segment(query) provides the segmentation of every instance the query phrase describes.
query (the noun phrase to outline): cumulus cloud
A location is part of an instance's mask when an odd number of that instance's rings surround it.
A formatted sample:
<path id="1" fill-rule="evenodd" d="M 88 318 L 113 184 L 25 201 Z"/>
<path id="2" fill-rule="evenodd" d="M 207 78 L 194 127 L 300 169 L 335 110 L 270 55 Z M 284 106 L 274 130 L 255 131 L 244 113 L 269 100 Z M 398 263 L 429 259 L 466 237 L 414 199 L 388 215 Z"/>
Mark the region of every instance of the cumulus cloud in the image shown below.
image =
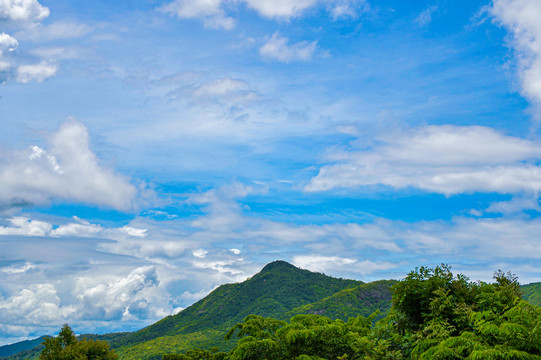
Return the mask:
<path id="1" fill-rule="evenodd" d="M 463 127 L 446 125 L 425 127 L 410 133 L 395 134 L 381 139 L 379 143 L 368 149 L 336 152 L 328 156 L 333 163 L 321 167 L 318 174 L 305 187 L 305 191 L 324 191 L 336 188 L 355 188 L 366 186 L 382 185 L 400 189 L 410 187 L 447 195 L 476 192 L 516 193 L 525 192 L 536 195 L 541 189 L 541 170 L 536 161 L 540 158 L 541 146 L 532 141 L 504 135 L 490 128 L 477 126 Z"/>
<path id="2" fill-rule="evenodd" d="M 17 48 L 18 44 L 17 40 L 11 36 L 5 33 L 0 33 L 0 50 L 2 49 L 6 49 L 9 51 L 13 51 Z M 0 57 L 2 55 L 1 51 L 0 53 Z"/>
<path id="3" fill-rule="evenodd" d="M 31 22 L 40 21 L 50 15 L 50 12 L 48 8 L 43 6 L 36 0 L 2 0 L 0 3 L 0 19 L 15 21 L 27 21 Z"/>
<path id="4" fill-rule="evenodd" d="M 22 203 L 37 204 L 43 204 L 55 199 L 61 199 L 65 201 L 86 203 L 107 206 L 121 210 L 129 210 L 133 205 L 137 191 L 124 177 L 100 165 L 96 156 L 90 149 L 87 128 L 82 124 L 75 121 L 70 121 L 63 124 L 50 138 L 51 147 L 48 151 L 34 145 L 25 151 L 5 157 L 0 164 L 0 181 L 3 185 L 0 191 L 0 202 L 7 204 L 18 204 Z"/>
<path id="5" fill-rule="evenodd" d="M 16 334 L 18 329 L 8 329 L 8 326 L 25 326 L 27 335 L 34 325 L 40 324 L 38 328 L 33 330 L 34 335 L 42 335 L 45 330 L 56 331 L 61 324 L 68 322 L 72 324 L 98 324 L 113 320 L 122 321 L 145 321 L 140 325 L 148 323 L 148 319 L 156 320 L 172 313 L 173 309 L 168 303 L 168 299 L 162 289 L 158 288 L 160 283 L 155 268 L 151 266 L 144 266 L 133 269 L 127 274 L 105 273 L 96 268 L 91 275 L 81 273 L 74 276 L 63 276 L 62 281 L 52 281 L 40 282 L 22 286 L 4 298 L 0 298 L 0 326 L 11 334 Z M 10 276 L 17 275 L 32 268 L 29 264 L 22 267 L 0 268 L 0 277 L 3 273 Z"/>
<path id="6" fill-rule="evenodd" d="M 119 278 L 105 283 L 101 282 L 96 284 L 96 280 L 89 277 L 78 278 L 76 287 L 72 292 L 79 301 L 80 310 L 80 318 L 85 319 L 92 319 L 109 320 L 127 318 L 141 312 L 145 312 L 150 307 L 147 298 L 152 292 L 148 289 L 155 290 L 159 283 L 155 267 L 149 266 L 146 266 L 135 269 L 125 277 Z M 145 314 L 145 318 L 149 315 Z"/>
<path id="7" fill-rule="evenodd" d="M 11 226 L 0 226 L 0 235 L 13 235 L 36 236 L 44 236 L 48 234 L 52 229 L 52 225 L 49 223 L 37 220 L 33 220 L 23 217 L 14 217 L 8 220 Z"/>
<path id="8" fill-rule="evenodd" d="M 43 61 L 37 64 L 28 64 L 20 65 L 16 57 L 13 56 L 6 60 L 5 51 L 6 47 L 9 51 L 15 50 L 20 43 L 16 38 L 9 34 L 2 32 L 0 35 L 0 72 L 5 73 L 1 75 L 0 82 L 4 82 L 11 79 L 24 83 L 32 81 L 40 82 L 56 74 L 57 70 L 56 65 Z M 8 28 L 26 30 L 41 26 L 39 22 L 49 15 L 49 9 L 42 6 L 37 0 L 2 0 L 0 3 L 0 21 L 6 23 Z"/>
<path id="9" fill-rule="evenodd" d="M 27 288 L 21 290 L 6 299 L 0 299 L 0 318 L 3 324 L 10 324 L 14 325 L 27 324 L 37 324 L 60 323 L 77 310 L 74 306 L 62 306 L 60 298 L 56 289 L 53 284 L 48 283 L 31 285 Z"/>
<path id="10" fill-rule="evenodd" d="M 261 56 L 271 59 L 277 60 L 281 62 L 287 63 L 295 61 L 307 61 L 311 59 L 317 47 L 317 41 L 309 42 L 303 41 L 289 45 L 289 38 L 281 37 L 276 31 L 272 36 L 259 50 Z"/>
<path id="11" fill-rule="evenodd" d="M 510 43 L 514 50 L 518 61 L 518 72 L 522 88 L 522 94 L 532 102 L 537 108 L 537 118 L 541 120 L 541 25 L 538 20 L 541 16 L 541 3 L 536 0 L 494 0 L 492 5 L 489 10 L 494 17 L 495 21 L 509 30 L 512 35 L 512 39 Z"/>

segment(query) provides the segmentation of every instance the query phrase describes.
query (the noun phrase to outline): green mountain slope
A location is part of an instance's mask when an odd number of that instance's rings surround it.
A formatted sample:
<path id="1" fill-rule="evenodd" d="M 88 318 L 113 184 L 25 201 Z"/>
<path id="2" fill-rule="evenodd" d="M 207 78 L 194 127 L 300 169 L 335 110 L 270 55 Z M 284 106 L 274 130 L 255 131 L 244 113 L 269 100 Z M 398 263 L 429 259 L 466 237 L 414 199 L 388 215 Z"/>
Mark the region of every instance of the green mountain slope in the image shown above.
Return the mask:
<path id="1" fill-rule="evenodd" d="M 367 317 L 377 310 L 381 311 L 382 317 L 391 309 L 392 299 L 390 288 L 398 281 L 394 280 L 382 280 L 360 285 L 354 288 L 345 289 L 316 302 L 298 307 L 288 312 L 289 317 L 299 314 L 316 314 L 325 316 L 333 319 L 340 319 L 347 321 L 348 318 L 360 315 Z"/>
<path id="2" fill-rule="evenodd" d="M 541 306 L 541 282 L 537 282 L 539 283 L 533 283 L 525 285 L 522 285 L 521 288 L 523 291 L 523 299 L 534 305 Z"/>
<path id="3" fill-rule="evenodd" d="M 119 352 L 122 356 L 128 347 L 165 336 L 175 337 L 183 343 L 186 339 L 178 339 L 178 335 L 203 334 L 209 330 L 223 330 L 243 320 L 247 315 L 254 314 L 279 318 L 287 318 L 287 312 L 297 307 L 308 304 L 329 296 L 339 291 L 361 285 L 360 281 L 337 279 L 322 274 L 300 269 L 284 261 L 276 261 L 265 266 L 260 272 L 249 279 L 241 283 L 222 285 L 203 299 L 177 314 L 173 316 L 169 316 L 148 327 L 119 339 L 113 340 L 110 344 L 115 348 L 119 348 Z"/>
<path id="4" fill-rule="evenodd" d="M 30 350 L 39 345 L 40 345 L 45 338 L 45 336 L 36 339 L 23 341 L 16 343 L 8 345 L 2 346 L 0 348 L 0 357 L 6 357 L 24 351 Z"/>
<path id="5" fill-rule="evenodd" d="M 43 336 L 37 339 L 24 341 L 13 344 L 0 347 L 0 360 L 16 360 L 37 359 L 44 347 L 41 342 L 48 336 Z M 104 340 L 110 342 L 114 339 L 125 336 L 129 333 L 125 332 L 120 332 L 118 333 L 114 333 L 98 335 L 92 334 L 84 334 L 76 337 L 79 339 L 83 338 L 97 340 Z M 13 349 L 20 349 L 17 351 L 9 351 Z"/>
<path id="6" fill-rule="evenodd" d="M 277 261 L 267 265 L 257 274 L 242 283 L 222 285 L 204 298 L 176 315 L 167 317 L 148 327 L 133 333 L 119 333 L 100 335 L 83 335 L 100 340 L 107 340 L 119 355 L 121 360 L 142 359 L 161 359 L 161 354 L 183 352 L 197 347 L 208 349 L 217 346 L 222 350 L 230 350 L 235 344 L 235 340 L 225 341 L 223 336 L 231 326 L 242 321 L 248 315 L 253 314 L 285 320 L 297 314 L 319 314 L 334 319 L 346 319 L 360 315 L 367 316 L 377 309 L 384 313 L 391 309 L 391 286 L 397 282 L 393 280 L 383 280 L 365 284 L 359 281 L 339 279 L 297 268 L 283 261 Z M 524 292 L 524 299 L 535 305 L 541 305 L 541 282 L 521 286 Z M 8 360 L 35 359 L 42 349 L 38 347 L 4 358 Z"/>

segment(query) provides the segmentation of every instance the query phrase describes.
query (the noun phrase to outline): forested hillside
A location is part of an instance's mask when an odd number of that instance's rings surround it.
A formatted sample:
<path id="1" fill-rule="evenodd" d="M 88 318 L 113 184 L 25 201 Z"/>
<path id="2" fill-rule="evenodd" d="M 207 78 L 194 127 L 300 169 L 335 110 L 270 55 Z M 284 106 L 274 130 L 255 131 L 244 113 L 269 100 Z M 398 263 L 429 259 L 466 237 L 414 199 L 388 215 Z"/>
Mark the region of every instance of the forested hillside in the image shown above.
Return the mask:
<path id="1" fill-rule="evenodd" d="M 100 335 L 83 335 L 89 339 L 108 341 L 121 359 L 161 359 L 163 354 L 172 354 L 169 359 L 252 359 L 246 354 L 257 351 L 279 359 L 333 359 L 339 358 L 388 359 L 429 359 L 433 358 L 450 359 L 500 359 L 485 354 L 497 354 L 496 349 L 510 351 L 509 359 L 540 359 L 534 351 L 536 346 L 524 348 L 516 339 L 506 343 L 510 331 L 516 331 L 524 339 L 540 335 L 539 308 L 520 300 L 520 296 L 534 304 L 539 301 L 541 293 L 540 282 L 519 287 L 517 279 L 510 274 L 497 273 L 494 284 L 471 282 L 462 275 L 453 276 L 449 267 L 423 268 L 411 272 L 403 281 L 385 280 L 368 283 L 339 279 L 297 268 L 283 261 L 277 261 L 267 265 L 256 275 L 242 283 L 223 285 L 201 300 L 174 316 L 169 316 L 154 324 L 137 332 Z M 43 348 L 42 346 L 5 358 L 10 360 L 36 359 Z M 313 349 L 324 348 L 333 349 L 339 342 L 341 346 L 323 353 Z M 484 349 L 489 352 L 482 353 L 474 349 Z M 223 338 L 230 331 L 230 340 Z M 295 349 L 301 342 L 303 350 Z"/>
<path id="2" fill-rule="evenodd" d="M 377 312 L 368 318 L 360 315 L 347 321 L 331 319 L 315 314 L 293 316 L 288 322 L 254 315 L 249 316 L 230 330 L 226 337 L 236 337 L 240 339 L 232 351 L 224 352 L 195 349 L 182 354 L 163 355 L 163 360 L 252 360 L 261 359 L 286 360 L 290 359 L 301 360 L 341 359 L 384 360 L 406 359 L 419 360 L 452 360 L 456 359 L 487 360 L 541 360 L 541 307 L 530 304 L 520 298 L 522 292 L 515 276 L 509 273 L 496 272 L 494 283 L 472 282 L 463 275 L 454 276 L 448 267 L 443 265 L 433 269 L 423 267 L 409 273 L 407 277 L 393 286 L 392 309 L 386 317 L 374 324 Z"/>
<path id="3" fill-rule="evenodd" d="M 333 278 L 322 274 L 300 269 L 284 261 L 276 261 L 267 265 L 257 274 L 242 283 L 222 285 L 203 299 L 174 316 L 169 316 L 146 328 L 111 342 L 112 347 L 116 348 L 122 359 L 134 359 L 161 354 L 164 348 L 188 348 L 196 346 L 208 347 L 217 346 L 226 348 L 234 346 L 233 342 L 224 342 L 223 335 L 228 329 L 251 314 L 285 319 L 287 312 L 297 307 L 315 302 L 345 289 L 359 286 L 362 282 L 358 281 Z"/>
<path id="4" fill-rule="evenodd" d="M 328 297 L 309 304 L 298 307 L 286 313 L 289 317 L 300 314 L 312 314 L 323 315 L 331 319 L 341 319 L 346 321 L 351 317 L 355 317 L 359 315 L 367 317 L 379 309 L 383 316 L 391 309 L 391 287 L 398 281 L 392 280 L 381 280 L 357 286 L 353 288 L 342 290 Z"/>
<path id="5" fill-rule="evenodd" d="M 521 288 L 523 292 L 523 298 L 530 303 L 539 306 L 541 306 L 541 283 L 537 282 L 539 283 L 533 283 L 521 286 Z"/>

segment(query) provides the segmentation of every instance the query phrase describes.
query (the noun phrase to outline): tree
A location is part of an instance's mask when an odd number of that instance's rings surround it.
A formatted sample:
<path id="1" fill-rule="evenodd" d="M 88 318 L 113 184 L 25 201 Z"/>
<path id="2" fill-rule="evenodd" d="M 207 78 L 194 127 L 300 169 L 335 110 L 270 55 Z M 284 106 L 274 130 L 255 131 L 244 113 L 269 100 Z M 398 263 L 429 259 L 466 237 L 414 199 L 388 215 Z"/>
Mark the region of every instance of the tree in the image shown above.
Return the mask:
<path id="1" fill-rule="evenodd" d="M 78 340 L 68 324 L 65 324 L 57 337 L 47 337 L 43 343 L 45 347 L 40 354 L 39 359 L 42 360 L 117 360 L 118 358 L 114 351 L 109 349 L 109 344 L 105 341 L 97 341 L 85 339 Z"/>

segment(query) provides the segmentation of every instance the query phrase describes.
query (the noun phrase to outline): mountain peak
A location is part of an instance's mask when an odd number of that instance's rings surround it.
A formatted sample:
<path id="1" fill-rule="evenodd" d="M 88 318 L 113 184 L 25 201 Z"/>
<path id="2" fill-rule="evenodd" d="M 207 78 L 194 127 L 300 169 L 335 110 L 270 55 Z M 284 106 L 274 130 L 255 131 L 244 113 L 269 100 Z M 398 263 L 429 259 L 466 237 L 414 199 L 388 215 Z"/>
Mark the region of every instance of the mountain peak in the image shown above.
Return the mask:
<path id="1" fill-rule="evenodd" d="M 279 270 L 290 269 L 298 269 L 298 268 L 291 264 L 285 261 L 281 260 L 277 260 L 267 264 L 263 268 L 260 273 L 262 273 Z"/>

